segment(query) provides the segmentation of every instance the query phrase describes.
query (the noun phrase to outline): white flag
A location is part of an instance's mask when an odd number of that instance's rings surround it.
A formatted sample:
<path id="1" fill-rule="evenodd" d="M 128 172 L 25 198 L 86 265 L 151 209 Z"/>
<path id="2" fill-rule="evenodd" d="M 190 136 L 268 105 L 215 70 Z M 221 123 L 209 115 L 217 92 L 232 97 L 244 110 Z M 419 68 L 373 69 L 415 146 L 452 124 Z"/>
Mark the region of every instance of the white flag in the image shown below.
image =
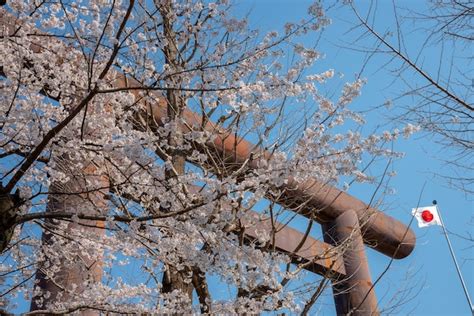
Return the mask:
<path id="1" fill-rule="evenodd" d="M 413 208 L 412 211 L 412 215 L 417 219 L 419 228 L 424 227 L 425 227 L 433 225 L 438 225 L 442 226 L 442 225 L 438 211 L 436 206 L 427 206 L 429 207 Z"/>

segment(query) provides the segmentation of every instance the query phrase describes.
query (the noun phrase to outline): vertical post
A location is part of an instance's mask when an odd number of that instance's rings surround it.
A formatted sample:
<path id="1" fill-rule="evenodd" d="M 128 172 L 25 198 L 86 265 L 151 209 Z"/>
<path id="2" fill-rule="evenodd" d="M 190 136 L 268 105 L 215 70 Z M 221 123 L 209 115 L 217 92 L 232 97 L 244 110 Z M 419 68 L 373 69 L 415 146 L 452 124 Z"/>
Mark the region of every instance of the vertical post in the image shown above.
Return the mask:
<path id="1" fill-rule="evenodd" d="M 348 210 L 329 223 L 322 224 L 324 239 L 326 242 L 336 246 L 343 244 L 347 245 L 343 250 L 343 258 L 346 274 L 343 280 L 333 280 L 333 292 L 337 315 L 379 315 L 376 296 L 373 288 L 362 236 L 357 215 L 354 211 Z"/>

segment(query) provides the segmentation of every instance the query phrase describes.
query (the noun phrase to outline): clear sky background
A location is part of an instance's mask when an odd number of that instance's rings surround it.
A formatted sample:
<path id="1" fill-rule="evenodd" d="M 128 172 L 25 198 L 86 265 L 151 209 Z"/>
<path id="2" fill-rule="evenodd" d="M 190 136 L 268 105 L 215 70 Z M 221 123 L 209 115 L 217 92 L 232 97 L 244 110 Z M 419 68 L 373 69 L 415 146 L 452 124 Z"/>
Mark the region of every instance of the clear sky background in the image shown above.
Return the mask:
<path id="1" fill-rule="evenodd" d="M 376 288 L 377 296 L 380 301 L 381 308 L 395 304 L 397 300 L 402 300 L 397 315 L 471 315 L 470 310 L 458 277 L 445 239 L 440 226 L 433 226 L 420 230 L 414 221 L 412 227 L 418 237 L 415 251 L 408 258 L 394 261 Z M 443 148 L 436 144 L 425 134 L 417 134 L 408 140 L 401 139 L 394 144 L 394 149 L 405 153 L 405 158 L 395 162 L 392 169 L 398 174 L 390 180 L 390 185 L 395 193 L 384 197 L 383 210 L 405 223 L 409 224 L 411 217 L 411 208 L 416 207 L 419 199 L 421 206 L 429 206 L 433 198 L 437 200 L 448 230 L 464 236 L 472 232 L 474 209 L 473 199 L 462 192 L 449 187 L 445 180 L 434 175 L 447 171 L 446 165 L 439 160 L 449 154 L 449 149 Z M 355 17 L 349 8 L 338 4 L 327 12 L 333 23 L 324 32 L 316 48 L 326 56 L 315 67 L 315 73 L 331 68 L 344 74 L 347 81 L 352 81 L 362 68 L 365 55 L 351 49 L 351 43 L 360 32 L 348 32 L 356 22 Z M 262 31 L 269 30 L 282 30 L 282 25 L 289 21 L 297 21 L 304 17 L 311 1 L 301 0 L 246 0 L 235 7 L 236 11 L 241 13 L 250 11 L 249 21 L 252 26 Z M 360 96 L 353 105 L 361 110 L 379 106 L 389 99 L 397 97 L 404 88 L 386 69 L 380 68 L 383 60 L 387 60 L 387 56 L 376 57 L 366 66 L 363 75 L 368 81 Z M 473 262 L 474 258 L 473 244 L 451 233 L 451 240 L 470 293 L 474 294 Z M 395 31 L 392 1 L 378 1 L 377 28 L 382 33 L 389 30 Z M 389 262 L 389 258 L 369 249 L 369 260 L 373 281 L 383 272 Z M 387 117 L 394 113 L 379 111 L 368 113 L 367 132 L 376 127 L 389 129 L 391 125 Z M 410 56 L 415 56 L 425 35 L 412 31 L 408 25 L 405 29 L 405 40 Z M 423 66 L 426 71 L 436 73 L 439 60 L 439 48 L 433 47 L 427 50 Z M 406 1 L 396 1 L 398 6 L 428 13 L 427 1 Z M 319 309 L 314 311 L 324 315 L 335 315 L 330 291 L 328 290 Z M 351 188 L 351 193 L 363 200 L 368 201 L 373 191 L 373 187 L 356 185 Z M 370 1 L 359 1 L 357 5 L 362 12 L 367 9 Z M 371 46 L 372 41 L 362 40 L 356 44 Z M 310 37 L 305 39 L 305 44 L 310 45 L 317 40 Z M 394 102 L 394 112 L 397 106 L 413 104 L 398 104 Z"/>

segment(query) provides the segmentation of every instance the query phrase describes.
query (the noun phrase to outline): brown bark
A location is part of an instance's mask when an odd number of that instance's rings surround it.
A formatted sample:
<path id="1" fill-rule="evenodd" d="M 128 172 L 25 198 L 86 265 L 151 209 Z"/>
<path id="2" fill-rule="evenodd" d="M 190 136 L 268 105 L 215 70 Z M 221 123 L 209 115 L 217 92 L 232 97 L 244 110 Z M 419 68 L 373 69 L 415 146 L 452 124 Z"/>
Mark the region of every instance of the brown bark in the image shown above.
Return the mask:
<path id="1" fill-rule="evenodd" d="M 168 293 L 177 290 L 188 296 L 192 303 L 192 297 L 193 287 L 191 282 L 192 274 L 191 268 L 187 266 L 182 270 L 178 270 L 173 264 L 166 264 L 166 269 L 163 275 L 163 282 L 162 293 Z M 182 151 L 179 147 L 182 145 L 183 139 L 182 131 L 178 128 L 170 131 L 168 138 L 168 145 L 170 148 L 167 153 L 171 158 L 171 165 L 173 169 L 167 169 L 164 174 L 169 181 L 175 181 L 179 186 L 179 176 L 184 174 L 185 170 L 185 157 Z M 161 5 L 160 12 L 163 19 L 163 32 L 168 44 L 164 47 L 165 62 L 176 71 L 180 68 L 176 39 L 176 34 L 174 33 L 172 21 L 168 18 L 173 9 L 171 1 L 168 1 L 165 5 Z M 181 116 L 182 108 L 185 106 L 183 98 L 178 90 L 169 90 L 166 95 L 167 99 L 167 117 L 169 121 L 174 123 L 178 121 Z M 181 83 L 179 78 L 172 77 L 169 82 L 174 87 L 179 87 Z"/>
<path id="2" fill-rule="evenodd" d="M 204 273 L 194 266 L 193 271 L 192 282 L 194 287 L 196 290 L 197 294 L 200 304 L 201 314 L 211 314 L 211 308 L 210 293 L 208 287 L 206 278 Z"/>
<path id="3" fill-rule="evenodd" d="M 7 248 L 14 232 L 15 227 L 14 223 L 16 217 L 18 213 L 18 208 L 21 203 L 18 190 L 15 194 L 3 193 L 3 187 L 0 183 L 0 255 Z"/>

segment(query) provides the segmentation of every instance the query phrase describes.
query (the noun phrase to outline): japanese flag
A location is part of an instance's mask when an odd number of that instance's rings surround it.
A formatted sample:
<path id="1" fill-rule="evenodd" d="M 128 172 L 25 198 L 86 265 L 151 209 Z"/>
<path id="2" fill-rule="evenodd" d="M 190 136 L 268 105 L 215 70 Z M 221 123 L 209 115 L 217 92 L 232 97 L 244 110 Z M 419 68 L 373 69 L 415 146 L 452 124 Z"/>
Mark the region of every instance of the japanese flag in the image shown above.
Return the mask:
<path id="1" fill-rule="evenodd" d="M 412 211 L 412 215 L 417 219 L 419 228 L 434 225 L 442 225 L 436 206 L 427 206 L 429 207 L 413 208 Z"/>

